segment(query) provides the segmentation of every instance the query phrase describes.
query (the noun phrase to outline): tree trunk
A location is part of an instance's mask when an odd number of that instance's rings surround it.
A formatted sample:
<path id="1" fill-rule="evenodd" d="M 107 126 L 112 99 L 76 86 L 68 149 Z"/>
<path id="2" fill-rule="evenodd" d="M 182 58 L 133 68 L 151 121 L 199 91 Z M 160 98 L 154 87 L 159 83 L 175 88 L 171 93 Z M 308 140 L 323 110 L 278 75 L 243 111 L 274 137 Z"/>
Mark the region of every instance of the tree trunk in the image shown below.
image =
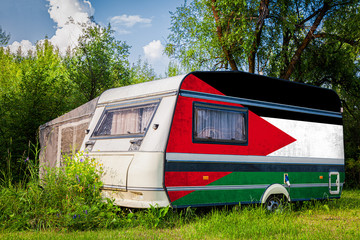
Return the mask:
<path id="1" fill-rule="evenodd" d="M 255 30 L 255 38 L 252 45 L 252 48 L 248 57 L 249 70 L 250 74 L 255 72 L 255 61 L 256 55 L 261 38 L 262 30 L 265 20 L 267 17 L 269 12 L 268 9 L 269 4 L 269 0 L 261 0 L 260 6 L 259 9 L 259 15 L 257 24 Z"/>
<path id="2" fill-rule="evenodd" d="M 286 69 L 289 64 L 289 58 L 287 52 L 288 54 L 289 45 L 291 38 L 290 32 L 291 31 L 287 30 L 283 33 L 283 40 L 281 54 L 281 58 L 283 62 L 283 66 L 281 67 L 280 76 L 283 76 L 285 73 L 287 69 Z"/>
<path id="3" fill-rule="evenodd" d="M 217 35 L 223 51 L 227 60 L 230 65 L 231 69 L 235 71 L 238 71 L 237 65 L 231 53 L 222 42 L 223 34 L 221 25 L 220 18 L 215 6 L 216 0 L 212 0 L 212 2 L 211 6 L 216 24 L 217 28 L 216 29 Z"/>
<path id="4" fill-rule="evenodd" d="M 301 55 L 304 50 L 308 45 L 313 37 L 314 33 L 321 22 L 326 13 L 330 8 L 329 2 L 325 0 L 324 4 L 309 31 L 299 47 L 296 51 L 291 60 L 285 72 L 281 77 L 282 78 L 288 80 L 293 72 L 295 68 L 295 66 L 298 62 Z"/>

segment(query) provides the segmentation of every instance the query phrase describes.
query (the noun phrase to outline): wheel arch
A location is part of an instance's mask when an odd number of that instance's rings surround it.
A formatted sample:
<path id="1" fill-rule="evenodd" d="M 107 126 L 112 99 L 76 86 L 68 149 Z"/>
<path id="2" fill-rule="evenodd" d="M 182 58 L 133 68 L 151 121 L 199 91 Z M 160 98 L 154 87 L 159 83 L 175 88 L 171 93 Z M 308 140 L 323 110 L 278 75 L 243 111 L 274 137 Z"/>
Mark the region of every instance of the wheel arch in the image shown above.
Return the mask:
<path id="1" fill-rule="evenodd" d="M 263 194 L 260 201 L 263 205 L 269 197 L 273 195 L 284 195 L 290 203 L 290 200 L 291 202 L 290 195 L 284 186 L 280 184 L 273 184 L 269 186 L 268 187 Z"/>

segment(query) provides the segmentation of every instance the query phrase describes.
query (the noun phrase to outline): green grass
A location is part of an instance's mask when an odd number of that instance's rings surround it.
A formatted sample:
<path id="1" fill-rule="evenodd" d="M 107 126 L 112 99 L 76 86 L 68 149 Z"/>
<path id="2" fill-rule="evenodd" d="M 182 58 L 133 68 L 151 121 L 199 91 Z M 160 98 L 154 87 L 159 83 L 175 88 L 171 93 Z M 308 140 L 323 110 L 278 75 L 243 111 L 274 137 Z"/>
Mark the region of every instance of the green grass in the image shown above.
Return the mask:
<path id="1" fill-rule="evenodd" d="M 284 239 L 360 239 L 360 190 L 344 190 L 341 199 L 329 201 L 317 201 L 292 204 L 288 204 L 280 211 L 269 213 L 262 207 L 254 205 L 174 210 L 170 208 L 152 208 L 140 210 L 131 210 L 114 206 L 112 200 L 101 198 L 101 180 L 102 168 L 95 160 L 90 158 L 86 152 L 80 152 L 71 156 L 64 156 L 64 164 L 61 168 L 46 169 L 41 180 L 38 178 L 38 163 L 27 158 L 22 160 L 27 166 L 24 181 L 14 184 L 10 173 L 0 170 L 0 239 L 130 239 Z"/>
<path id="2" fill-rule="evenodd" d="M 127 216 L 128 224 L 124 221 L 122 225 L 114 229 L 99 229 L 95 231 L 69 231 L 65 229 L 48 229 L 44 231 L 12 231 L 4 230 L 0 234 L 0 239 L 360 239 L 360 190 L 344 190 L 341 199 L 330 201 L 322 201 L 306 202 L 302 204 L 289 204 L 282 212 L 268 213 L 263 208 L 255 206 L 241 206 L 217 208 L 204 208 L 172 211 L 162 212 L 158 209 L 140 210 Z"/>

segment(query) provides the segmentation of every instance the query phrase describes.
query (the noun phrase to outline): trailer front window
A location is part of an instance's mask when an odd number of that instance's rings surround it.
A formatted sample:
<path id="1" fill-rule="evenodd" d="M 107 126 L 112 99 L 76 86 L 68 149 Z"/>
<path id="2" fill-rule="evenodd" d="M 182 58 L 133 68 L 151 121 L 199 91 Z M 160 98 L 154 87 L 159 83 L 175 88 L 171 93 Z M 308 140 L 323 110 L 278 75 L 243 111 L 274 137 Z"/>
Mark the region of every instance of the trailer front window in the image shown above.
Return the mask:
<path id="1" fill-rule="evenodd" d="M 97 126 L 94 132 L 92 137 L 123 137 L 144 136 L 153 116 L 156 109 L 158 103 L 153 103 L 149 104 L 127 107 L 110 107 L 106 109 Z"/>
<path id="2" fill-rule="evenodd" d="M 247 144 L 247 109 L 238 107 L 219 105 L 200 103 L 194 103 L 194 112 L 193 135 L 194 142 L 218 143 L 233 144 Z"/>

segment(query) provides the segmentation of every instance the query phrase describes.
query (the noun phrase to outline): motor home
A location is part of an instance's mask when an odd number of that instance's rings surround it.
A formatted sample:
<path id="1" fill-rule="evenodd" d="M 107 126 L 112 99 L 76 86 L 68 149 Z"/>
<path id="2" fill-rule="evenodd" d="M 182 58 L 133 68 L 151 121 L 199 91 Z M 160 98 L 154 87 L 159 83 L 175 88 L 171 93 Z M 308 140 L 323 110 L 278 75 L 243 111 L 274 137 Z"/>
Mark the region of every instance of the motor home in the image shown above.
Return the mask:
<path id="1" fill-rule="evenodd" d="M 344 153 L 341 102 L 333 90 L 242 72 L 199 72 L 107 90 L 97 98 L 64 115 L 45 124 L 40 127 L 41 159 L 43 165 L 52 166 L 61 166 L 61 154 L 70 152 L 74 148 L 88 151 L 90 155 L 103 164 L 104 170 L 102 191 L 104 196 L 113 198 L 117 205 L 138 208 L 145 208 L 151 205 L 179 207 L 223 205 L 250 203 L 266 203 L 270 209 L 278 207 L 280 197 L 292 201 L 339 198 L 344 181 Z"/>

